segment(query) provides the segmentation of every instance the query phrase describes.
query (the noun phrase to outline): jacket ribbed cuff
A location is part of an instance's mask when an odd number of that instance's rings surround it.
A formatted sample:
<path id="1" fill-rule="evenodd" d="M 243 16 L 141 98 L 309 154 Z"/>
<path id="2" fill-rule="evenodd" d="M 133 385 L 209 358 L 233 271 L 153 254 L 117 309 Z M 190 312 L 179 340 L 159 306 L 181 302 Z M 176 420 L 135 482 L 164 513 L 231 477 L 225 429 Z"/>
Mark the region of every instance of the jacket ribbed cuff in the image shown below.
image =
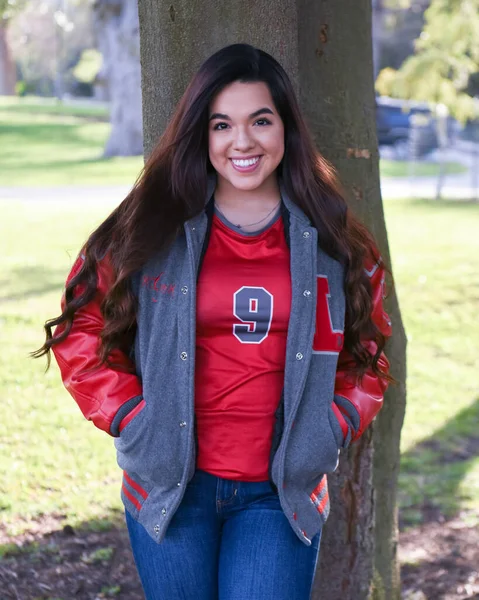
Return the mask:
<path id="1" fill-rule="evenodd" d="M 111 435 L 115 437 L 119 437 L 120 432 L 119 428 L 122 420 L 143 400 L 143 396 L 139 395 L 129 400 L 122 405 L 117 412 L 112 422 L 110 427 L 110 431 Z"/>

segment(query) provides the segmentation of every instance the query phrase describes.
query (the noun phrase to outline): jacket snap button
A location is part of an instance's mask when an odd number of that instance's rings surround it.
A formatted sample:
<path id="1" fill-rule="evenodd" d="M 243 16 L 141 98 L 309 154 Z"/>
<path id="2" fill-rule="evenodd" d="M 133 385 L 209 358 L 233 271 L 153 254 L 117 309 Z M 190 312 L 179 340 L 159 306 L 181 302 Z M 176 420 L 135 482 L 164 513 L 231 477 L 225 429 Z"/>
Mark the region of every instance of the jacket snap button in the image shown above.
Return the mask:
<path id="1" fill-rule="evenodd" d="M 188 290 L 188 287 L 187 286 L 183 286 L 181 289 L 181 291 L 184 295 L 187 294 Z"/>
<path id="2" fill-rule="evenodd" d="M 188 356 L 186 352 L 182 352 L 180 355 L 180 358 L 185 361 L 187 359 L 187 355 Z"/>
<path id="3" fill-rule="evenodd" d="M 180 487 L 181 487 L 181 482 L 177 482 L 177 486 Z"/>
<path id="4" fill-rule="evenodd" d="M 186 426 L 186 422 L 185 421 L 181 421 L 179 424 L 182 428 Z"/>
<path id="5" fill-rule="evenodd" d="M 296 359 L 298 360 L 302 360 L 303 358 L 303 354 L 300 352 L 299 351 L 296 355 Z"/>
<path id="6" fill-rule="evenodd" d="M 310 236 L 310 232 L 306 231 L 304 232 L 303 233 L 303 238 L 309 238 Z"/>
<path id="7" fill-rule="evenodd" d="M 167 512 L 166 508 L 162 508 L 161 513 L 164 517 L 165 516 Z"/>
<path id="8" fill-rule="evenodd" d="M 303 294 L 306 298 L 307 297 L 311 296 L 311 291 L 309 290 L 304 290 Z"/>
<path id="9" fill-rule="evenodd" d="M 157 523 L 154 527 L 154 531 L 157 535 L 159 533 L 160 529 L 159 525 Z"/>

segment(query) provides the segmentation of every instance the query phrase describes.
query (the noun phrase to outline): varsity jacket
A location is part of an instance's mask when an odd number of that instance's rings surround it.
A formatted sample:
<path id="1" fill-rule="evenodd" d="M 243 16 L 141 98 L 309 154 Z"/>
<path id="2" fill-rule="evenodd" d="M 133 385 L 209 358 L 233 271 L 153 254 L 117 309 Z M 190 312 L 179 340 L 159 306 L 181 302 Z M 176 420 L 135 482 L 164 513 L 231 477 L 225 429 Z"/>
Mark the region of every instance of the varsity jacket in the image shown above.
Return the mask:
<path id="1" fill-rule="evenodd" d="M 194 408 L 196 306 L 196 282 L 207 242 L 211 215 L 206 211 L 188 221 L 169 249 L 151 258 L 130 282 L 138 298 L 137 334 L 130 356 L 116 350 L 111 357 L 114 364 L 135 365 L 135 374 L 99 365 L 96 352 L 103 323 L 100 306 L 113 278 L 107 258 L 99 263 L 96 298 L 76 313 L 68 338 L 52 347 L 65 386 L 78 404 L 85 417 L 115 438 L 118 464 L 123 471 L 122 500 L 129 513 L 144 526 L 154 540 L 160 544 L 194 474 L 197 444 Z M 290 252 L 292 299 L 287 339 L 283 394 L 279 400 L 276 423 L 270 458 L 269 477 L 290 525 L 300 540 L 307 545 L 327 520 L 330 508 L 326 474 L 337 469 L 339 450 L 360 437 L 381 408 L 387 383 L 369 370 L 361 381 L 349 371 L 351 356 L 343 349 L 345 309 L 344 267 L 319 248 L 316 228 L 281 188 L 284 221 Z M 385 336 L 391 335 L 391 323 L 383 308 L 384 269 L 380 257 L 377 262 L 365 265 L 372 286 L 373 302 L 372 318 Z M 377 346 L 373 340 L 363 340 L 364 346 L 374 355 Z M 79 256 L 67 282 L 80 270 L 83 258 Z M 383 353 L 378 363 L 385 372 L 390 366 Z M 214 190 L 215 180 L 210 180 L 205 207 Z M 54 334 L 58 335 L 64 327 L 59 325 Z"/>

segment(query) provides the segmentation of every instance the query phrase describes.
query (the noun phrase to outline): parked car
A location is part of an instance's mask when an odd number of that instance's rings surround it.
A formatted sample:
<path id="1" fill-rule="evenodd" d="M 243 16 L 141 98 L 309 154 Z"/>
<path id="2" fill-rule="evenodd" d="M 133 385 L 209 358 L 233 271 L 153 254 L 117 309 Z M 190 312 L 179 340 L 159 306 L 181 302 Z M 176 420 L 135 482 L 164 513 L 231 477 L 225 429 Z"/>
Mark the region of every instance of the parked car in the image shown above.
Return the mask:
<path id="1" fill-rule="evenodd" d="M 379 145 L 393 146 L 398 159 L 404 160 L 411 157 L 421 157 L 439 146 L 436 131 L 436 120 L 428 104 L 385 97 L 376 97 L 376 122 L 378 141 Z"/>

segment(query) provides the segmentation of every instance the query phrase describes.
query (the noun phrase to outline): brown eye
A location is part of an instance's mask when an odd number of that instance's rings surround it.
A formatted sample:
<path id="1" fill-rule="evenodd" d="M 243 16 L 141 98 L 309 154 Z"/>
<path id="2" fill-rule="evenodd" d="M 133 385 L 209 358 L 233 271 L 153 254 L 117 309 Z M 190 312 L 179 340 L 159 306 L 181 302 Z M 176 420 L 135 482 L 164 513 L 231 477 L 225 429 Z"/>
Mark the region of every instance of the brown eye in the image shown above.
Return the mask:
<path id="1" fill-rule="evenodd" d="M 223 130 L 228 127 L 228 124 L 223 122 L 219 122 L 221 123 L 217 123 L 213 128 L 213 130 Z"/>

